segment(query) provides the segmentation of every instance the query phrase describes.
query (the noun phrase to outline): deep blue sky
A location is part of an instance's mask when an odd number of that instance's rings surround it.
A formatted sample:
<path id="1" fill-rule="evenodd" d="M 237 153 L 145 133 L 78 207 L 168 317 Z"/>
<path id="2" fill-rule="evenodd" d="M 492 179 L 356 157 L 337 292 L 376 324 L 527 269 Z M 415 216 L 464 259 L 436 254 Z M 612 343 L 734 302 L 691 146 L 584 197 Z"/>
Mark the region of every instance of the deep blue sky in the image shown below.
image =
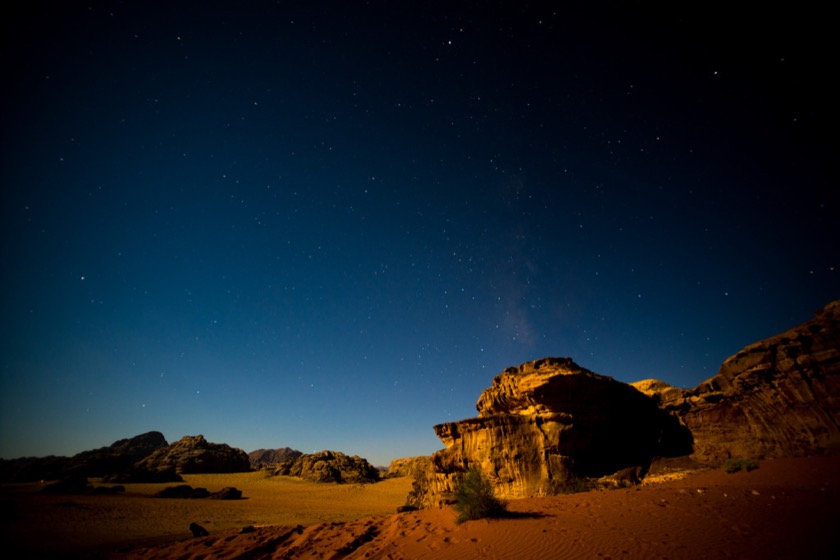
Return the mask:
<path id="1" fill-rule="evenodd" d="M 709 4 L 654 9 L 644 2 L 605 4 L 583 10 L 524 2 L 376 2 L 40 2 L 4 19 L 2 134 L 2 330 L 0 334 L 0 456 L 71 454 L 154 429 L 172 441 L 192 433 L 246 449 L 289 446 L 308 452 L 328 448 L 361 455 L 378 464 L 439 449 L 432 425 L 475 415 L 474 401 L 503 368 L 549 355 L 570 356 L 583 366 L 626 382 L 653 377 L 688 388 L 715 374 L 722 361 L 746 345 L 802 322 L 840 293 L 838 202 L 835 166 L 829 167 L 831 76 L 828 16 L 808 7 L 776 12 L 770 4 L 744 18 Z"/>

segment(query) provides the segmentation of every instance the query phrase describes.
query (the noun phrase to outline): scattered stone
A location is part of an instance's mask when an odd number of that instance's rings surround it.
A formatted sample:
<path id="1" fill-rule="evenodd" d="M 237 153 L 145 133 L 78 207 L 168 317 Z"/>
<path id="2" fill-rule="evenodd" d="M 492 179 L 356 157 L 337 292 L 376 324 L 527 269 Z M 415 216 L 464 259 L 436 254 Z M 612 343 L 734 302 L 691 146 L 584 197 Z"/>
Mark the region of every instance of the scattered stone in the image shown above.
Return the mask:
<path id="1" fill-rule="evenodd" d="M 397 508 L 397 513 L 402 513 L 407 512 L 416 511 L 419 509 L 415 506 L 409 505 L 403 505 L 398 507 Z"/>
<path id="2" fill-rule="evenodd" d="M 253 525 L 247 525 L 240 530 L 240 534 L 244 534 L 251 533 L 255 531 L 255 529 Z"/>

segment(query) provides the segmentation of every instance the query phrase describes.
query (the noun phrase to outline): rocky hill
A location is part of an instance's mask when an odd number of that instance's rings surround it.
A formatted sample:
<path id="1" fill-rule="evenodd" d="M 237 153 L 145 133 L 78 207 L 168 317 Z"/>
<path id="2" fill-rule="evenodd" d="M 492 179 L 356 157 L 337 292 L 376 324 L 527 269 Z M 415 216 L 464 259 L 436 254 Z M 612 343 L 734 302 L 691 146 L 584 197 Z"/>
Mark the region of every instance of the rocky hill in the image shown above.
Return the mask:
<path id="1" fill-rule="evenodd" d="M 247 472 L 252 469 L 248 456 L 243 450 L 231 447 L 226 444 L 219 444 L 206 441 L 203 435 L 186 436 L 166 447 L 157 450 L 139 462 L 134 465 L 136 469 L 148 472 L 162 472 L 173 471 L 179 474 L 217 473 Z"/>
<path id="2" fill-rule="evenodd" d="M 357 456 L 348 456 L 341 452 L 329 451 L 323 451 L 313 454 L 306 454 L 285 460 L 277 465 L 274 475 L 283 476 L 295 476 L 317 482 L 348 483 L 358 483 L 375 482 L 380 479 L 379 471 L 365 459 Z"/>
<path id="3" fill-rule="evenodd" d="M 302 452 L 288 447 L 274 449 L 259 449 L 248 453 L 248 455 L 252 468 L 259 469 L 275 465 L 289 459 L 293 459 L 302 455 Z"/>
<path id="4" fill-rule="evenodd" d="M 750 345 L 725 361 L 716 375 L 690 390 L 676 388 L 658 380 L 647 380 L 632 384 L 641 391 L 657 399 L 661 407 L 675 416 L 690 430 L 694 438 L 694 457 L 703 463 L 718 464 L 731 457 L 767 458 L 800 456 L 840 451 L 840 301 L 834 301 L 818 312 L 813 319 L 780 334 Z"/>
<path id="5" fill-rule="evenodd" d="M 0 481 L 16 481 L 53 480 L 69 478 L 103 477 L 112 476 L 132 469 L 133 465 L 155 451 L 169 445 L 161 432 L 153 431 L 135 437 L 118 440 L 109 446 L 82 452 L 71 457 L 33 457 L 0 461 Z"/>

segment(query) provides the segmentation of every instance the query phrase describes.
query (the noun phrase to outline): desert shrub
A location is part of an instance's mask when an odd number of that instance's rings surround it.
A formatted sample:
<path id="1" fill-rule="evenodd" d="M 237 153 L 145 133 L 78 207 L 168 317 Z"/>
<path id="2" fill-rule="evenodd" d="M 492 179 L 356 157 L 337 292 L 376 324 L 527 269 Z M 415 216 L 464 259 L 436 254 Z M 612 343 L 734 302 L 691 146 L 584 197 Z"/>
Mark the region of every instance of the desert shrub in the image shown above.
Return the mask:
<path id="1" fill-rule="evenodd" d="M 506 503 L 496 497 L 492 485 L 488 479 L 484 477 L 478 469 L 471 469 L 460 477 L 456 484 L 454 493 L 456 501 L 455 508 L 459 515 L 456 522 L 461 523 L 465 521 L 490 517 L 501 517 L 506 511 Z"/>
<path id="2" fill-rule="evenodd" d="M 747 459 L 729 458 L 724 464 L 724 469 L 726 473 L 734 473 L 743 470 L 748 472 L 757 469 L 758 465 L 756 461 L 752 459 Z"/>

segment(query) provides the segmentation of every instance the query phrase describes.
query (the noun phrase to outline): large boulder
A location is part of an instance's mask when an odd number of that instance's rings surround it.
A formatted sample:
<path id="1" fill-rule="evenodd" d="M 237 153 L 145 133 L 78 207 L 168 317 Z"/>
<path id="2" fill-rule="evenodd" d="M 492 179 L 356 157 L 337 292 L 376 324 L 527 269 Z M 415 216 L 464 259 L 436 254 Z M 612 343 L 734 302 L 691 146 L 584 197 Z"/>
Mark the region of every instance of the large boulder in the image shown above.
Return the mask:
<path id="1" fill-rule="evenodd" d="M 326 450 L 312 454 L 306 454 L 293 458 L 288 459 L 278 464 L 275 470 L 275 475 L 282 476 L 295 476 L 317 482 L 346 483 L 360 483 L 375 482 L 380 479 L 379 471 L 365 459 L 357 456 L 349 456 L 344 453 Z"/>
<path id="2" fill-rule="evenodd" d="M 141 461 L 135 464 L 135 470 L 152 473 L 173 471 L 179 474 L 224 473 L 239 472 L 246 472 L 250 470 L 250 462 L 246 453 L 240 449 L 231 447 L 226 444 L 219 444 L 206 441 L 203 435 L 186 436 L 166 447 L 156 451 Z"/>
<path id="3" fill-rule="evenodd" d="M 447 448 L 432 455 L 430 468 L 415 486 L 411 505 L 428 506 L 447 501 L 459 475 L 476 467 L 490 480 L 499 496 L 505 498 L 552 494 L 578 478 L 604 476 L 629 467 L 637 468 L 643 473 L 655 456 L 687 454 L 691 449 L 690 435 L 675 419 L 660 409 L 654 400 L 628 385 L 580 367 L 569 358 L 546 358 L 507 369 L 495 377 L 491 386 L 482 393 L 477 402 L 478 417 L 437 425 L 434 429 Z"/>
<path id="4" fill-rule="evenodd" d="M 679 389 L 657 380 L 646 380 L 633 384 L 641 391 L 657 399 L 663 409 L 672 413 L 690 430 L 694 438 L 694 459 L 716 466 L 731 457 L 759 458 L 788 457 L 837 452 L 840 448 L 840 301 L 834 301 L 818 312 L 813 319 L 780 334 L 750 345 L 725 361 L 717 374 L 691 390 Z"/>

